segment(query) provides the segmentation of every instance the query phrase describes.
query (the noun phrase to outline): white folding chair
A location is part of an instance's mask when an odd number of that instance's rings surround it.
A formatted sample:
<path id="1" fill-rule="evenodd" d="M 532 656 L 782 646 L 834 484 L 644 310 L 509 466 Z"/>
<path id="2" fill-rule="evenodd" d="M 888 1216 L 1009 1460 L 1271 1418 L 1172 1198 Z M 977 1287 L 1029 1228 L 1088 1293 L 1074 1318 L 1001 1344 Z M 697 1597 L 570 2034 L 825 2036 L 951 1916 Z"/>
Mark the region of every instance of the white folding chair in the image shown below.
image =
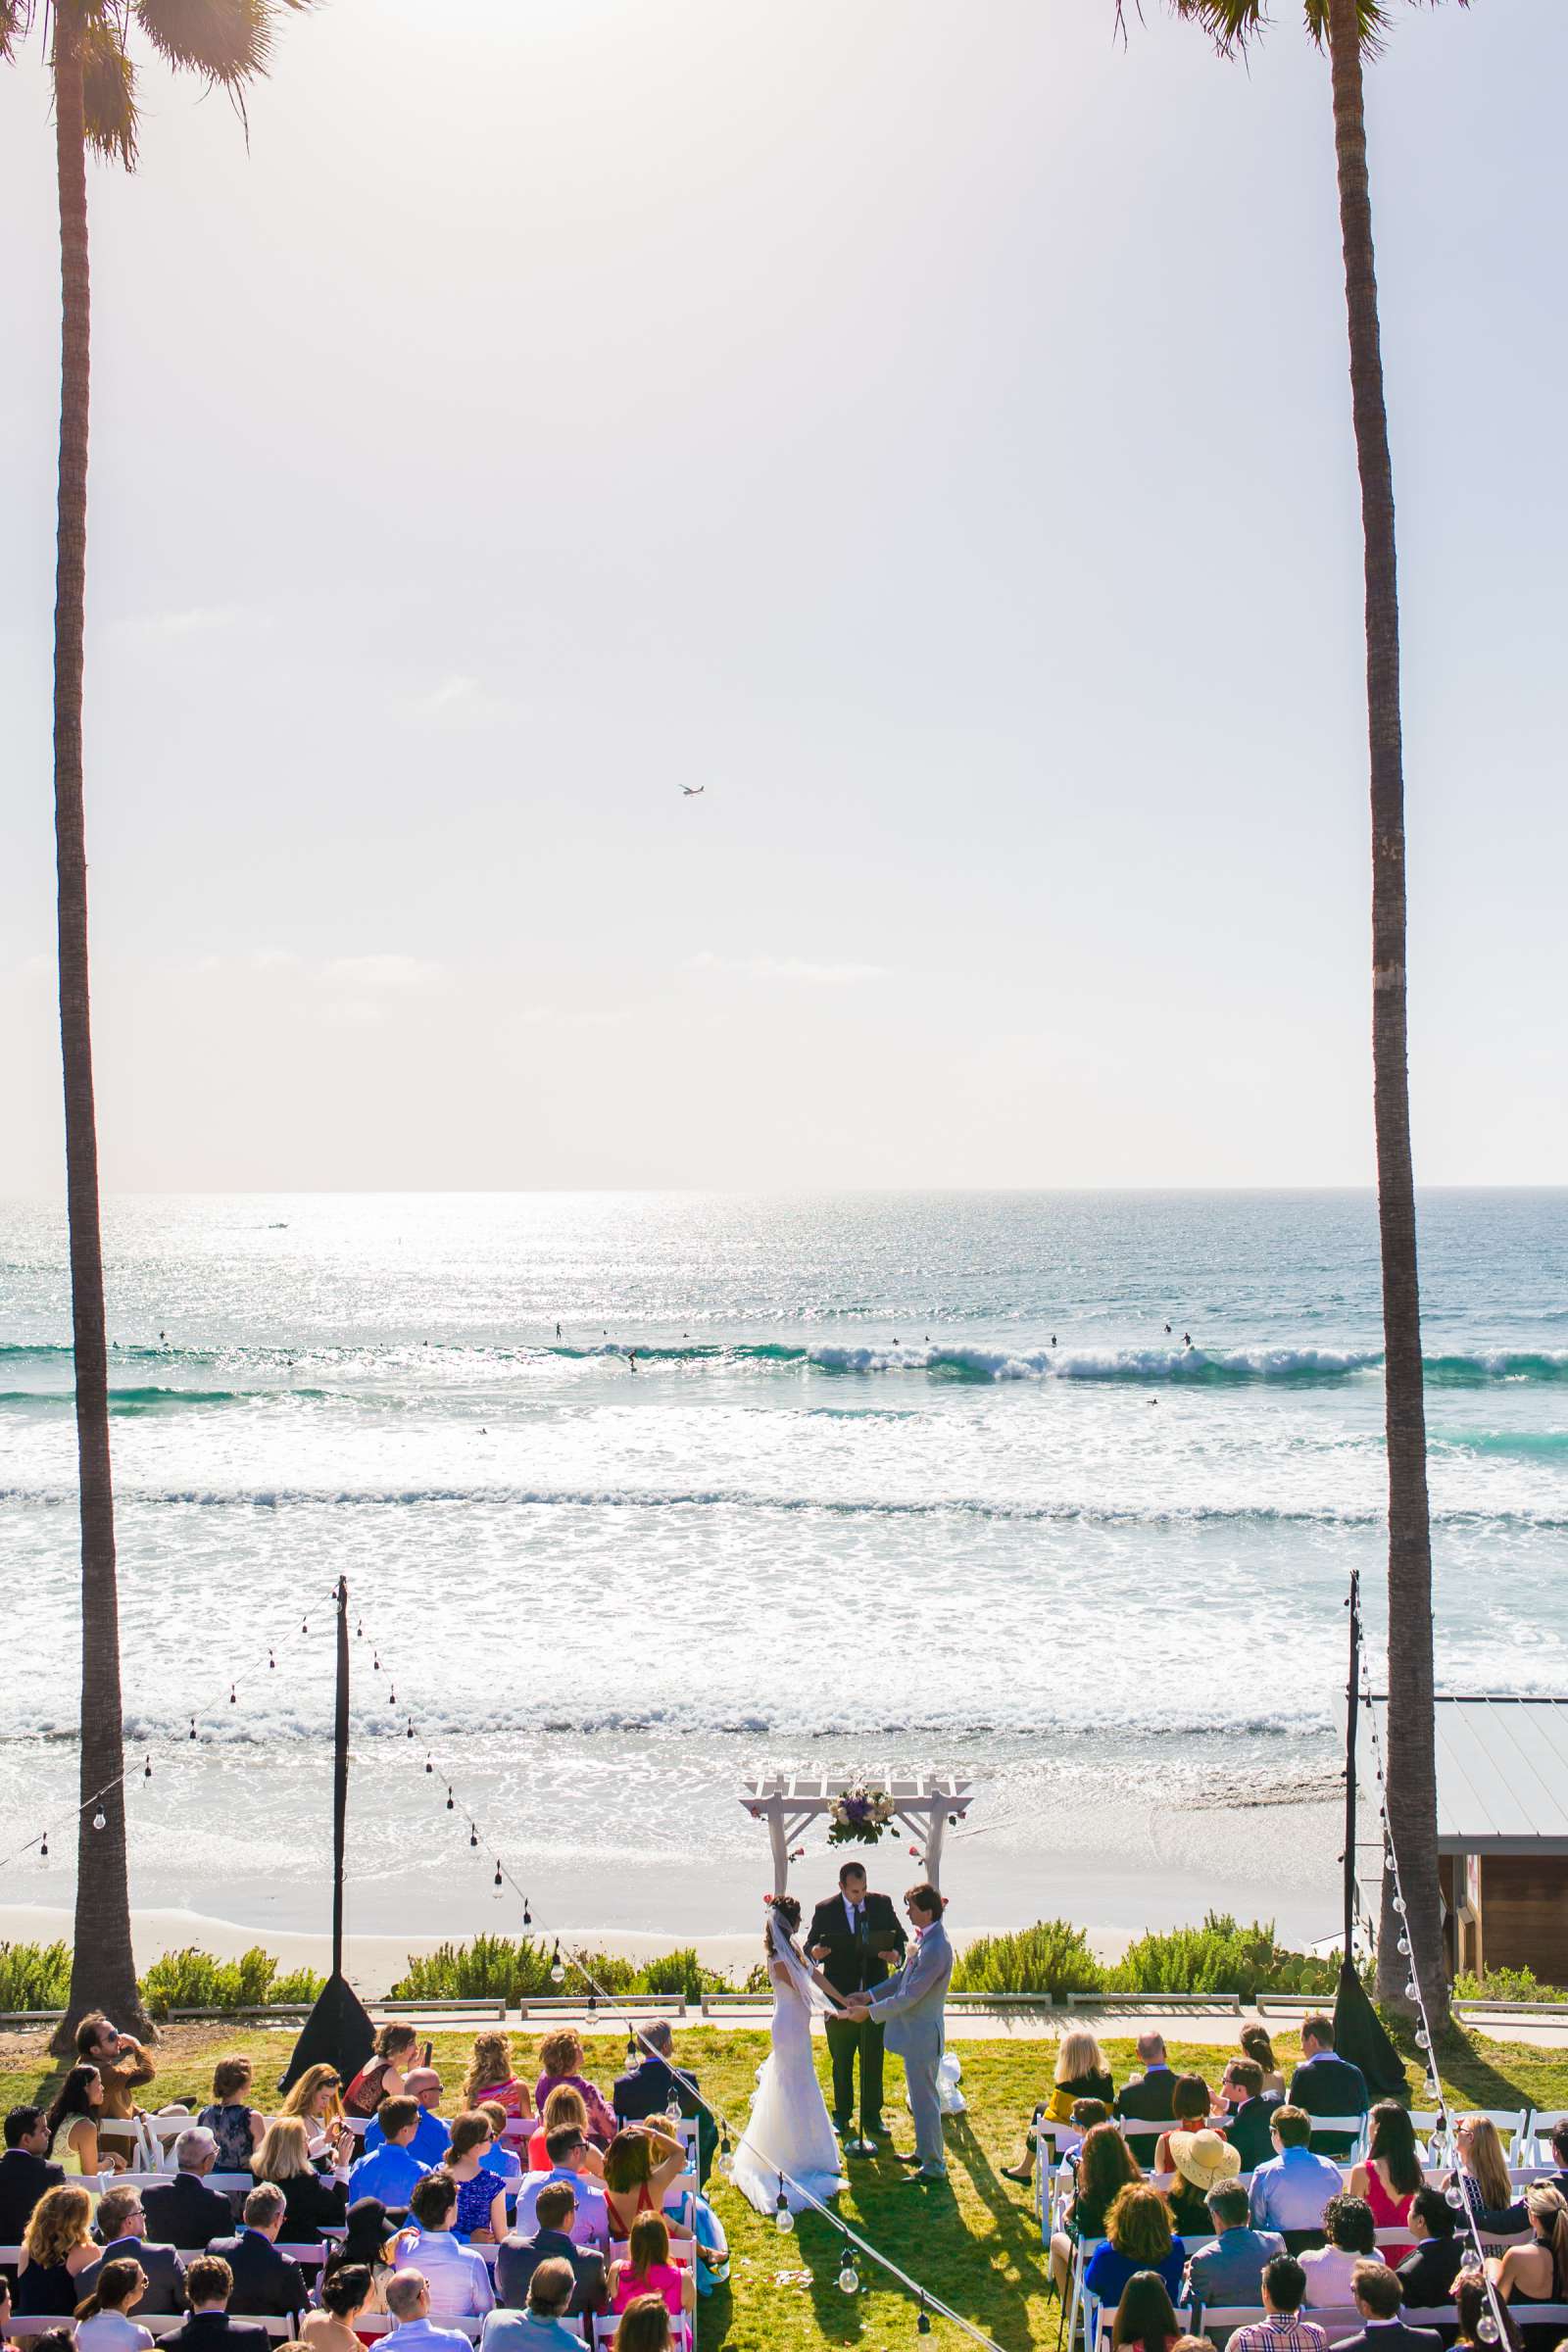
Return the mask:
<path id="1" fill-rule="evenodd" d="M 1550 2143 L 1550 2132 L 1568 2122 L 1568 2109 L 1532 2109 L 1527 2111 L 1528 2121 L 1521 2137 L 1517 2160 L 1519 2164 L 1556 2169 L 1556 2159 Z"/>

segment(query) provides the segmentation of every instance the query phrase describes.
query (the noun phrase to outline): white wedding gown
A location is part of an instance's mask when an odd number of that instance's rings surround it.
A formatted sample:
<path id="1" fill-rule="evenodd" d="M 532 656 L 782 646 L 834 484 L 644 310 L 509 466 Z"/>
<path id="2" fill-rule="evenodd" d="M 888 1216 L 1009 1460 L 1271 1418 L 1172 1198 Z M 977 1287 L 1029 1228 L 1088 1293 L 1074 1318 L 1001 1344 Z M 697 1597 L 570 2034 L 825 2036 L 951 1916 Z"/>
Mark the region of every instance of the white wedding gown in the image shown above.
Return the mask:
<path id="1" fill-rule="evenodd" d="M 813 2066 L 809 2014 L 787 1965 L 777 1959 L 768 1963 L 774 1993 L 770 2053 L 760 2069 L 746 2130 L 735 2154 L 732 2177 L 734 2184 L 761 2214 L 776 2212 L 781 2172 L 793 2178 L 784 2180 L 783 2189 L 790 2211 L 800 2213 L 808 2203 L 791 2181 L 799 2182 L 819 2200 L 829 2201 L 845 2184 L 839 2164 L 839 2148 Z"/>

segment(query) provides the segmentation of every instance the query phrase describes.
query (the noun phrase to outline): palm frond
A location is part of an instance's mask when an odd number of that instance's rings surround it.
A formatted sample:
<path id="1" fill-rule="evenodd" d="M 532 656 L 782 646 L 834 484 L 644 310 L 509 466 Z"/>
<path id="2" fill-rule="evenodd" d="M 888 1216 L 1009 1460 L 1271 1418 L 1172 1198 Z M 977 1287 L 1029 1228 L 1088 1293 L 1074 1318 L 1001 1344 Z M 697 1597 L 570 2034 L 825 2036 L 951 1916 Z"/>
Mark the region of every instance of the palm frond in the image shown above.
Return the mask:
<path id="1" fill-rule="evenodd" d="M 1357 0 L 1359 47 L 1363 58 L 1374 58 L 1382 53 L 1393 16 L 1383 0 Z M 1329 0 L 1304 0 L 1306 27 L 1315 45 L 1326 51 L 1329 44 Z"/>
<path id="2" fill-rule="evenodd" d="M 1194 23 L 1208 35 L 1221 57 L 1245 57 L 1249 47 L 1261 33 L 1267 22 L 1261 0 L 1171 0 L 1175 13 L 1186 22 Z"/>
<path id="3" fill-rule="evenodd" d="M 133 0 L 134 17 L 153 48 L 172 67 L 197 73 L 211 86 L 221 86 L 235 95 L 245 83 L 267 74 L 276 9 L 273 0 Z"/>
<path id="4" fill-rule="evenodd" d="M 18 48 L 30 28 L 32 14 L 31 0 L 0 0 L 0 61 L 13 62 Z"/>
<path id="5" fill-rule="evenodd" d="M 89 16 L 81 27 L 84 126 L 88 150 L 105 160 L 119 160 L 128 172 L 136 167 L 138 115 L 134 87 L 134 69 L 124 47 L 119 25 L 109 16 Z"/>

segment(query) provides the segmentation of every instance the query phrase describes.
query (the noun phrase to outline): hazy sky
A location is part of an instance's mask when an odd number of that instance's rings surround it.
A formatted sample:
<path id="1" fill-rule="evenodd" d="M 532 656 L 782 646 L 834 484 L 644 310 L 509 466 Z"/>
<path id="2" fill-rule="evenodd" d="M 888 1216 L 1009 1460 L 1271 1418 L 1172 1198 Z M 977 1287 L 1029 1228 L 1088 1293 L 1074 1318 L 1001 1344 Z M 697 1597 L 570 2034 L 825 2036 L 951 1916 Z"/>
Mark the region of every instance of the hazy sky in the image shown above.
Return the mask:
<path id="1" fill-rule="evenodd" d="M 1370 1177 L 1366 801 L 1359 568 L 1327 74 L 1290 5 L 1248 74 L 1149 6 L 1124 54 L 1100 0 L 330 0 L 285 29 L 245 138 L 227 104 L 148 76 L 140 173 L 93 170 L 94 374 L 87 738 L 101 1148 L 112 1187 L 1354 1183 Z M 1403 586 L 1417 1170 L 1426 1182 L 1562 1180 L 1568 1170 L 1564 1032 L 1564 235 L 1568 11 L 1556 0 L 1488 0 L 1472 9 L 1402 10 L 1368 99 Z M 59 298 L 50 126 L 37 42 L 0 85 L 0 1190 L 59 1188 L 48 706 Z"/>

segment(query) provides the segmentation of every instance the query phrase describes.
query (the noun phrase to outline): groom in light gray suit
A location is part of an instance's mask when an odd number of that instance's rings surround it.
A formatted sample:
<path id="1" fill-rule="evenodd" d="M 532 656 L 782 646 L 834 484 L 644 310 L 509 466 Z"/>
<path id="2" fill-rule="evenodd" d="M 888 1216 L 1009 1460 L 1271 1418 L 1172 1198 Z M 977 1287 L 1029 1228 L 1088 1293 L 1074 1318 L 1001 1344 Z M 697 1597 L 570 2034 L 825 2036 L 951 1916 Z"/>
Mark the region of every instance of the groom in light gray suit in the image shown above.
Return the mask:
<path id="1" fill-rule="evenodd" d="M 865 2014 L 886 2027 L 886 2047 L 903 2057 L 916 2138 L 916 2153 L 901 2160 L 917 2169 L 912 2176 L 917 2180 L 945 2180 L 947 2171 L 937 2078 L 944 2047 L 945 1998 L 955 1960 L 943 1924 L 944 1897 L 924 1882 L 908 1890 L 904 1901 L 918 1940 L 899 1972 L 877 1990 L 849 1996 L 846 2014 Z"/>

